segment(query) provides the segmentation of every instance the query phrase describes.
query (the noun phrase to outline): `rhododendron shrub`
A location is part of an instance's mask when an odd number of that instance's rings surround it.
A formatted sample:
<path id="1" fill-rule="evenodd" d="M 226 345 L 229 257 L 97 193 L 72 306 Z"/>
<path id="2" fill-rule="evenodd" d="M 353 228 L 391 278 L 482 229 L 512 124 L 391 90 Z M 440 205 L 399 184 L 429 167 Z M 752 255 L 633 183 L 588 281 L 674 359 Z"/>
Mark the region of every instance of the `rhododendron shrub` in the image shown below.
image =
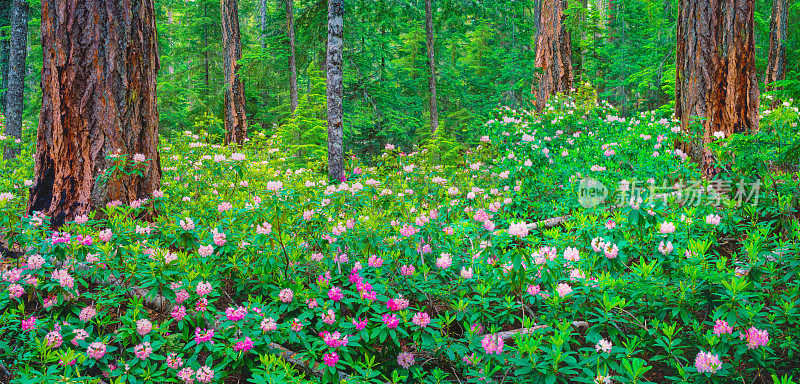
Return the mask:
<path id="1" fill-rule="evenodd" d="M 474 145 L 448 153 L 446 162 L 429 147 L 399 148 L 391 144 L 373 159 L 347 158 L 347 180 L 333 185 L 312 164 L 299 168 L 276 139 L 255 135 L 247 145 L 231 150 L 189 133 L 162 146 L 163 185 L 146 201 L 118 201 L 54 230 L 45 216 L 23 213 L 32 170 L 25 168 L 0 181 L 0 232 L 5 252 L 0 267 L 0 361 L 14 369 L 14 382 L 54 376 L 102 378 L 106 381 L 202 383 L 238 379 L 268 382 L 292 376 L 292 380 L 366 382 L 391 378 L 396 382 L 521 382 L 562 383 L 735 380 L 788 371 L 799 353 L 800 315 L 795 309 L 800 227 L 778 189 L 763 188 L 756 208 L 736 207 L 733 203 L 693 204 L 686 189 L 700 172 L 671 145 L 683 137 L 672 122 L 653 113 L 622 118 L 606 104 L 579 108 L 558 97 L 542 115 L 501 108 Z M 608 188 L 605 200 L 587 209 L 578 202 L 580 180 L 590 176 Z M 724 183 L 716 191 L 729 187 L 731 199 L 736 197 L 736 183 Z M 774 174 L 773 182 L 796 183 L 790 177 Z"/>

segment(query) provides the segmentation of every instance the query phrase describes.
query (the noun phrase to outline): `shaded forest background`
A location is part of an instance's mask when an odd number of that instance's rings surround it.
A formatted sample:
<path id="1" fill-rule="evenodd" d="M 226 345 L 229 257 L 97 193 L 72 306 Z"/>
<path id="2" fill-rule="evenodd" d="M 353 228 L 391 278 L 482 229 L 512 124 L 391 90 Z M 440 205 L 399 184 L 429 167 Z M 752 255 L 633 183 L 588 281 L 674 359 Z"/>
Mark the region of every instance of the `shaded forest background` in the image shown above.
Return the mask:
<path id="1" fill-rule="evenodd" d="M 375 153 L 389 141 L 407 147 L 430 134 L 424 0 L 345 1 L 344 56 L 344 111 L 345 147 L 357 154 Z M 531 108 L 535 52 L 535 1 L 493 0 L 434 0 L 434 26 L 437 73 L 437 98 L 442 135 L 471 141 L 496 107 Z M 645 110 L 659 110 L 667 117 L 674 109 L 676 27 L 679 0 L 570 0 L 567 11 L 576 87 L 593 86 L 600 98 L 608 100 L 626 116 Z M 241 74 L 245 86 L 246 112 L 251 131 L 299 139 L 295 149 L 322 156 L 326 150 L 325 59 L 327 0 L 294 0 L 299 101 L 296 117 L 292 118 L 289 91 L 287 20 L 285 0 L 240 0 L 239 8 L 242 48 Z M 161 64 L 158 87 L 161 134 L 167 138 L 184 131 L 206 131 L 218 142 L 224 137 L 224 73 L 219 0 L 161 0 L 155 2 Z M 31 0 L 25 94 L 25 120 L 35 127 L 41 103 L 40 3 Z M 800 17 L 800 1 L 788 2 L 787 80 L 783 81 L 782 97 L 800 98 Z M 755 1 L 756 66 L 762 90 L 769 46 L 771 0 Z M 0 0 L 0 66 L 4 91 L 6 82 L 10 0 Z"/>

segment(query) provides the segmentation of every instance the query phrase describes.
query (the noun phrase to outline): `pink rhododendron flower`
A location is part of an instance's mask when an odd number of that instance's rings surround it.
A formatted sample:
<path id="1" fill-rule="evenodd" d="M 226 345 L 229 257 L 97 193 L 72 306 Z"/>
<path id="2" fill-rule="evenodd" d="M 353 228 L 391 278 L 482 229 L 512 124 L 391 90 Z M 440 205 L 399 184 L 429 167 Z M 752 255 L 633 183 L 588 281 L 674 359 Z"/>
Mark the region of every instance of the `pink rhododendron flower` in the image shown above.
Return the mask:
<path id="1" fill-rule="evenodd" d="M 423 312 L 419 312 L 413 316 L 412 321 L 412 322 L 420 327 L 424 328 L 428 325 L 429 325 L 431 321 L 430 317 L 427 313 Z"/>
<path id="2" fill-rule="evenodd" d="M 718 336 L 720 336 L 723 334 L 732 334 L 733 330 L 731 326 L 724 320 L 719 319 L 715 321 L 715 324 L 713 328 L 713 333 Z"/>
<path id="3" fill-rule="evenodd" d="M 407 369 L 414 365 L 415 361 L 413 354 L 410 352 L 401 352 L 397 357 L 397 361 L 398 365 L 399 365 L 405 369 Z"/>
<path id="4" fill-rule="evenodd" d="M 292 290 L 288 288 L 283 288 L 279 293 L 279 299 L 284 303 L 290 303 L 293 299 L 294 294 Z"/>
<path id="5" fill-rule="evenodd" d="M 504 342 L 503 338 L 496 335 L 487 335 L 482 339 L 481 343 L 484 349 L 485 353 L 490 354 L 495 354 L 499 355 L 502 353 L 504 346 Z"/>
<path id="6" fill-rule="evenodd" d="M 714 355 L 709 352 L 700 351 L 697 355 L 695 361 L 695 367 L 699 373 L 715 373 L 721 368 L 722 364 L 720 360 L 719 355 Z"/>
<path id="7" fill-rule="evenodd" d="M 760 330 L 754 327 L 750 327 L 746 332 L 746 336 L 748 349 L 755 349 L 761 346 L 766 346 L 769 342 L 769 335 L 767 330 Z"/>
<path id="8" fill-rule="evenodd" d="M 595 346 L 596 351 L 599 352 L 610 353 L 613 346 L 613 344 L 609 341 L 605 339 L 600 339 L 596 345 Z"/>
<path id="9" fill-rule="evenodd" d="M 147 359 L 152 352 L 153 350 L 150 343 L 148 342 L 144 342 L 134 347 L 134 353 L 137 358 L 142 360 Z"/>
<path id="10" fill-rule="evenodd" d="M 101 342 L 93 342 L 88 346 L 87 351 L 88 356 L 96 360 L 101 359 L 105 355 L 106 351 L 106 345 Z"/>
<path id="11" fill-rule="evenodd" d="M 339 356 L 334 352 L 326 354 L 323 355 L 323 359 L 324 363 L 330 367 L 334 367 L 337 363 L 339 359 Z"/>
<path id="12" fill-rule="evenodd" d="M 233 349 L 233 350 L 237 352 L 241 351 L 246 352 L 250 351 L 253 347 L 253 343 L 251 339 L 248 337 L 246 337 L 242 340 L 237 341 Z"/>
<path id="13" fill-rule="evenodd" d="M 27 319 L 22 321 L 21 324 L 21 329 L 26 332 L 28 331 L 35 330 L 36 328 L 36 319 L 33 315 Z"/>
<path id="14" fill-rule="evenodd" d="M 397 328 L 398 324 L 399 326 L 399 321 L 398 317 L 394 314 L 385 314 L 381 317 L 386 326 L 390 329 Z"/>

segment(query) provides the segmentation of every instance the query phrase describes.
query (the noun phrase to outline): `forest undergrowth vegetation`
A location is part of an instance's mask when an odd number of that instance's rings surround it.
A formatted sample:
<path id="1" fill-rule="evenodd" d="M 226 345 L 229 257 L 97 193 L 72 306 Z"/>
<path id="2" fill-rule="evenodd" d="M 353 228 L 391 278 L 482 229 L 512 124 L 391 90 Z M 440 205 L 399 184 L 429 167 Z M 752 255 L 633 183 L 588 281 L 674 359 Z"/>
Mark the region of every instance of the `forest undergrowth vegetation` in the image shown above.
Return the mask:
<path id="1" fill-rule="evenodd" d="M 302 115 L 275 137 L 255 133 L 243 147 L 217 145 L 200 126 L 161 143 L 162 188 L 128 206 L 114 201 L 53 231 L 46 216 L 24 212 L 33 176 L 32 146 L 24 146 L 18 159 L 0 162 L 0 244 L 3 250 L 0 313 L 0 374 L 14 383 L 73 382 L 196 382 L 305 383 L 309 382 L 542 383 L 792 383 L 800 379 L 800 224 L 798 167 L 798 105 L 762 101 L 761 129 L 750 135 L 719 136 L 706 148 L 719 162 L 717 177 L 704 180 L 696 164 L 675 145 L 690 140 L 675 122 L 654 111 L 622 119 L 610 105 L 593 97 L 554 97 L 542 114 L 501 107 L 470 144 L 439 133 L 410 148 L 388 144 L 375 158 L 346 157 L 346 180 L 329 185 L 320 148 L 296 145 L 294 130 L 325 130 Z M 118 156 L 105 178 L 142 173 L 144 158 Z M 296 161 L 300 150 L 316 161 Z"/>

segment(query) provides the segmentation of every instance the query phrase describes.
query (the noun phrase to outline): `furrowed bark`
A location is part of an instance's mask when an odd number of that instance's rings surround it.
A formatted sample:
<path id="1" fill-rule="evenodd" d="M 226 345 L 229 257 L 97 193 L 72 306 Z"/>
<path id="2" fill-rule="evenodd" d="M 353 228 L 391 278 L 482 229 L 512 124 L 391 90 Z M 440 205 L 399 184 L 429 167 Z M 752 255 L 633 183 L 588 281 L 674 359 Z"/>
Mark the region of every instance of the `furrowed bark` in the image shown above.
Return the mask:
<path id="1" fill-rule="evenodd" d="M 42 212 L 51 217 L 51 224 L 56 227 L 110 201 L 125 203 L 149 197 L 153 191 L 159 188 L 161 175 L 159 154 L 157 149 L 159 116 L 156 104 L 156 75 L 159 68 L 159 62 L 153 0 L 144 0 L 121 2 L 114 0 L 43 0 L 42 5 L 41 30 L 43 51 L 42 88 L 42 105 L 39 119 L 34 183 L 28 205 L 28 212 Z M 111 155 L 120 154 L 130 157 L 137 153 L 145 156 L 146 160 L 138 166 L 144 176 L 117 174 L 110 178 L 101 177 L 112 167 Z"/>
<path id="2" fill-rule="evenodd" d="M 5 113 L 5 93 L 3 90 L 7 89 L 8 83 L 9 56 L 10 42 L 10 37 L 4 34 L 5 29 L 2 29 L 5 25 L 0 24 L 0 113 Z M 12 0 L 0 0 L 0 19 L 9 20 L 12 6 Z"/>
<path id="3" fill-rule="evenodd" d="M 288 37 L 289 51 L 288 63 L 290 75 L 290 92 L 291 110 L 293 118 L 298 104 L 297 72 L 295 58 L 296 58 L 295 41 L 294 21 L 293 4 L 293 0 L 286 0 L 286 6 L 287 36 Z"/>
<path id="4" fill-rule="evenodd" d="M 787 0 L 773 0 L 772 7 L 772 14 L 770 20 L 770 42 L 768 60 L 768 64 L 764 80 L 767 90 L 774 89 L 771 83 L 785 79 L 786 63 L 786 48 L 788 7 Z M 777 105 L 777 100 L 773 102 L 773 107 Z"/>
<path id="5" fill-rule="evenodd" d="M 238 15 L 238 0 L 220 0 L 222 22 L 221 25 L 224 48 L 225 94 L 225 144 L 232 144 L 243 145 L 247 136 L 247 122 L 245 112 L 244 86 L 238 73 L 240 66 L 238 62 L 241 58 L 241 44 Z"/>
<path id="6" fill-rule="evenodd" d="M 695 124 L 701 124 L 700 140 L 678 145 L 698 163 L 705 176 L 710 178 L 717 174 L 716 160 L 705 144 L 711 142 L 715 132 L 723 132 L 727 137 L 734 133 L 742 133 L 758 131 L 758 101 L 759 93 L 755 70 L 753 21 L 754 13 L 754 0 L 681 0 L 677 30 L 676 78 L 676 98 L 675 115 L 681 122 L 683 132 L 691 132 Z"/>
<path id="7" fill-rule="evenodd" d="M 22 126 L 22 117 L 24 106 L 24 94 L 26 67 L 28 23 L 29 9 L 27 1 L 23 0 L 13 0 L 11 19 L 11 34 L 10 38 L 7 91 L 5 95 L 6 100 L 5 111 L 5 135 L 18 141 L 21 140 Z M 10 159 L 16 157 L 21 150 L 17 146 L 4 148 L 3 159 Z"/>
<path id="8" fill-rule="evenodd" d="M 537 35 L 535 67 L 542 69 L 542 73 L 537 74 L 538 86 L 536 93 L 536 105 L 538 110 L 542 110 L 550 96 L 560 93 L 569 93 L 573 85 L 573 70 L 571 60 L 572 51 L 570 32 L 564 27 L 566 0 L 540 0 L 537 12 L 539 16 Z"/>
<path id="9" fill-rule="evenodd" d="M 344 180 L 343 137 L 343 113 L 342 108 L 343 86 L 343 56 L 342 52 L 343 42 L 343 19 L 344 9 L 342 0 L 328 0 L 328 32 L 326 61 L 327 77 L 327 117 L 328 139 L 328 169 L 329 181 L 336 183 Z"/>
<path id="10" fill-rule="evenodd" d="M 426 34 L 427 56 L 429 75 L 429 107 L 431 126 L 431 132 L 435 133 L 439 126 L 436 95 L 436 75 L 435 54 L 433 24 L 432 0 L 426 0 L 425 6 L 426 8 L 426 24 L 425 22 Z"/>

